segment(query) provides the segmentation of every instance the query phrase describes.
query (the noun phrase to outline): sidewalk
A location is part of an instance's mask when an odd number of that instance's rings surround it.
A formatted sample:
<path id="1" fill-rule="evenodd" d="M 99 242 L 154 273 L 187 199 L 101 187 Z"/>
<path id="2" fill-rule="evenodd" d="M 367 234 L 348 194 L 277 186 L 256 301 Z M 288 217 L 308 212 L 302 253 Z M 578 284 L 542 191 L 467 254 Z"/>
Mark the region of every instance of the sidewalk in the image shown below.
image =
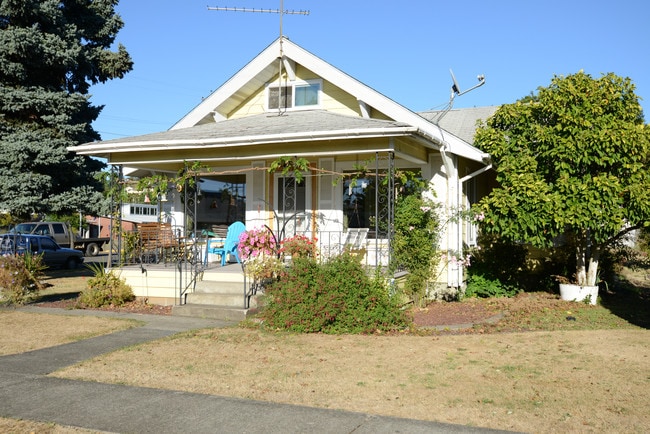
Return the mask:
<path id="1" fill-rule="evenodd" d="M 94 315 L 136 319 L 145 322 L 144 326 L 58 346 L 19 354 L 0 357 L 0 416 L 54 423 L 113 433 L 353 433 L 477 433 L 498 431 L 424 421 L 379 416 L 348 412 L 167 390 L 88 382 L 47 377 L 53 371 L 111 351 L 192 329 L 230 325 L 222 321 L 170 316 L 129 314 L 91 311 L 29 307 L 20 308 L 21 311 L 71 315 Z"/>

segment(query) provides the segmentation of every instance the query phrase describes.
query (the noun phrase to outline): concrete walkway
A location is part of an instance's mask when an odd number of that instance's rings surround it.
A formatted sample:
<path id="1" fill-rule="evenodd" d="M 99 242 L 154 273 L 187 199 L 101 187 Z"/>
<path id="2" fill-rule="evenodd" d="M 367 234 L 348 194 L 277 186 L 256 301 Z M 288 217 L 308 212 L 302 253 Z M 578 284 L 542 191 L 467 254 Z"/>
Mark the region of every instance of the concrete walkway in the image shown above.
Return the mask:
<path id="1" fill-rule="evenodd" d="M 56 314 L 106 316 L 135 319 L 145 322 L 144 326 L 58 346 L 19 354 L 0 357 L 0 416 L 21 419 L 48 422 L 112 433 L 322 433 L 477 433 L 498 431 L 424 421 L 378 416 L 344 411 L 340 411 L 150 388 L 88 382 L 48 377 L 51 372 L 87 359 L 125 347 L 157 339 L 187 330 L 211 327 L 222 327 L 230 324 L 221 321 L 171 316 L 124 314 L 94 311 L 53 309 L 30 306 L 19 309 L 23 311 Z"/>

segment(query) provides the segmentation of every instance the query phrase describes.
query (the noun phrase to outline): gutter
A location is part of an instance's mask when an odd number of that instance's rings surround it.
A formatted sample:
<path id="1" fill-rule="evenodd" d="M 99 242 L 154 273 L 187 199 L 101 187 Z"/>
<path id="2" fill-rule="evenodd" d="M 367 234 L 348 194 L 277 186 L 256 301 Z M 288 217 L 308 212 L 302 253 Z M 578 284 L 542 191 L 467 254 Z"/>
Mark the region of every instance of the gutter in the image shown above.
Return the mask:
<path id="1" fill-rule="evenodd" d="M 359 138 L 374 138 L 412 135 L 418 133 L 418 127 L 407 127 L 360 129 L 284 134 L 275 134 L 263 136 L 256 135 L 227 138 L 183 139 L 164 140 L 166 139 L 132 141 L 126 142 L 106 142 L 92 143 L 69 147 L 68 150 L 81 155 L 92 155 L 99 152 L 112 153 L 120 150 L 129 151 L 145 150 L 152 151 L 190 149 L 199 146 L 203 148 L 211 148 L 237 146 L 244 146 L 277 143 L 297 142 L 319 140 L 341 140 Z"/>

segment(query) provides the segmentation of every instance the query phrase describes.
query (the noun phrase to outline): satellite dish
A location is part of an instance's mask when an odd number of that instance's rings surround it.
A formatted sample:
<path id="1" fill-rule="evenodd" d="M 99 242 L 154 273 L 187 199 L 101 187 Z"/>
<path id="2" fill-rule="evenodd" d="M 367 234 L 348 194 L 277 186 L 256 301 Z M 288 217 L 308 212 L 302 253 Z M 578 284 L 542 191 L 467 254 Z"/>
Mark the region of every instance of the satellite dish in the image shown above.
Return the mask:
<path id="1" fill-rule="evenodd" d="M 471 88 L 467 90 L 463 91 L 460 90 L 460 87 L 457 81 L 451 68 L 450 69 L 450 73 L 452 78 L 453 84 L 451 88 L 451 100 L 456 96 L 460 96 L 473 90 L 485 84 L 485 78 L 482 74 L 477 76 L 479 83 Z"/>
<path id="2" fill-rule="evenodd" d="M 453 71 L 450 67 L 450 73 L 452 78 L 453 84 L 451 89 L 452 93 L 452 94 L 456 94 L 460 95 L 461 91 L 453 72 Z"/>

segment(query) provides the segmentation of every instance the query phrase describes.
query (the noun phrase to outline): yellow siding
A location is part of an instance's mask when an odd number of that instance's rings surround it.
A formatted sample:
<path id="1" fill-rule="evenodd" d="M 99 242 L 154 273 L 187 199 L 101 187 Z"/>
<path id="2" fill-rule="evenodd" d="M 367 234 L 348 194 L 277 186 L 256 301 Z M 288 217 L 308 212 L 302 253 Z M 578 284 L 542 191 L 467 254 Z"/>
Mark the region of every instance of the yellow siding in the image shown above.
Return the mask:
<path id="1" fill-rule="evenodd" d="M 321 109 L 349 116 L 360 116 L 361 114 L 357 98 L 329 82 L 323 80 L 321 98 Z M 265 113 L 265 109 L 266 87 L 262 86 L 239 106 L 229 114 L 228 119 L 234 119 L 259 114 Z M 296 65 L 296 79 L 303 81 L 322 78 L 313 72 L 299 65 Z M 388 119 L 386 116 L 379 112 L 372 110 L 371 115 L 373 118 L 384 119 Z M 277 74 L 270 82 L 277 82 L 278 79 Z M 283 82 L 287 77 L 283 73 Z"/>

